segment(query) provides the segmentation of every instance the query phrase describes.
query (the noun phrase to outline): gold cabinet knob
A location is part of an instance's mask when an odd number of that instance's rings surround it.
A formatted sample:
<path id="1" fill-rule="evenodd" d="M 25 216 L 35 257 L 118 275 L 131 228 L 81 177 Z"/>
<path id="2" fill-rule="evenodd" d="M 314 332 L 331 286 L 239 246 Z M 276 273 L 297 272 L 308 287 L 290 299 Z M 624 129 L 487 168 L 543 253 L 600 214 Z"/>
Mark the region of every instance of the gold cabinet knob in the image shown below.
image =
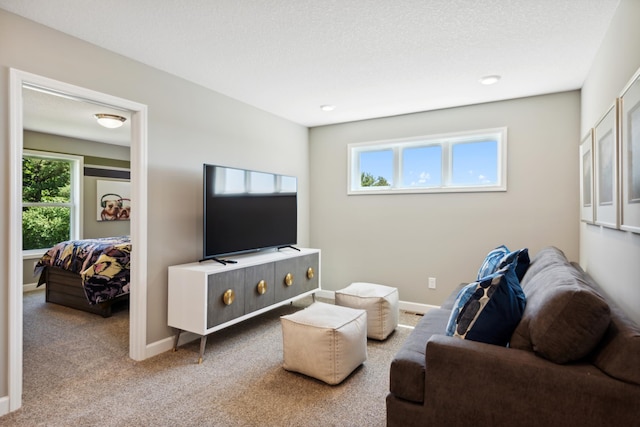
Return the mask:
<path id="1" fill-rule="evenodd" d="M 266 284 L 265 280 L 260 280 L 257 285 L 257 290 L 258 294 L 262 295 L 266 293 L 267 289 L 267 282 Z"/>
<path id="2" fill-rule="evenodd" d="M 308 279 L 312 279 L 314 276 L 314 269 L 311 267 L 309 267 L 306 274 Z"/>
<path id="3" fill-rule="evenodd" d="M 225 305 L 230 305 L 234 302 L 235 298 L 235 292 L 231 289 L 229 289 L 225 291 L 222 298 Z"/>
<path id="4" fill-rule="evenodd" d="M 291 273 L 287 273 L 285 277 L 284 282 L 287 285 L 285 286 L 290 286 L 293 284 L 294 278 L 292 274 Z"/>

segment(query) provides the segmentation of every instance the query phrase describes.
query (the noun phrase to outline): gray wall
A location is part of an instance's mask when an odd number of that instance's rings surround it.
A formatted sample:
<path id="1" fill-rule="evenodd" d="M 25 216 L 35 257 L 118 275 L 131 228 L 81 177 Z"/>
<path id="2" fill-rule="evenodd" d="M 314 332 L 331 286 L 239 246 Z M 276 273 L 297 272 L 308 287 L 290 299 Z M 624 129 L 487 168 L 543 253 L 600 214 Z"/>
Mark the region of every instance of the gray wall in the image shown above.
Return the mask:
<path id="1" fill-rule="evenodd" d="M 533 253 L 550 244 L 562 249 L 570 259 L 578 261 L 578 207 L 579 188 L 576 143 L 579 139 L 579 91 L 563 93 L 315 128 L 310 130 L 311 174 L 311 245 L 322 249 L 323 288 L 337 290 L 354 281 L 371 281 L 398 287 L 401 300 L 420 303 L 439 305 L 457 284 L 474 280 L 481 263 L 488 251 L 501 244 L 513 249 L 527 247 Z M 492 128 L 508 126 L 508 188 L 507 192 L 347 196 L 347 144 L 351 143 Z M 437 290 L 428 289 L 428 277 L 437 277 Z"/>
<path id="2" fill-rule="evenodd" d="M 640 66 L 640 0 L 621 0 L 620 4 L 585 82 L 582 92 L 581 117 L 581 135 L 585 134 L 605 112 Z M 592 225 L 580 224 L 580 263 L 605 289 L 640 326 L 640 234 L 636 234 Z"/>
<path id="3" fill-rule="evenodd" d="M 167 325 L 167 266 L 174 264 L 195 261 L 201 257 L 202 245 L 202 162 L 217 163 L 298 176 L 299 199 L 298 244 L 306 247 L 309 243 L 309 222 L 308 129 L 194 84 L 0 10 L 0 135 L 1 143 L 0 184 L 3 210 L 9 203 L 8 185 L 9 129 L 9 67 L 14 68 L 148 105 L 148 253 L 147 344 L 172 336 L 173 332 Z M 7 396 L 8 314 L 8 254 L 20 248 L 8 248 L 8 217 L 3 214 L 0 225 L 0 351 L 0 396 Z"/>

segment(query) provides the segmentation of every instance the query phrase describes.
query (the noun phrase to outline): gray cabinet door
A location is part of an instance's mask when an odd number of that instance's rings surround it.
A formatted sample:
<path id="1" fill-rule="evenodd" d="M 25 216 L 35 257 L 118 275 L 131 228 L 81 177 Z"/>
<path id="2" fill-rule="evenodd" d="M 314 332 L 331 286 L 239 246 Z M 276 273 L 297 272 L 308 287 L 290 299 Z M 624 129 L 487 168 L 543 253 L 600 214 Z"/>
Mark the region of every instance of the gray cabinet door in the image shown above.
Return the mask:
<path id="1" fill-rule="evenodd" d="M 245 269 L 238 269 L 226 272 L 208 275 L 208 281 L 207 296 L 208 300 L 207 309 L 207 328 L 209 328 L 244 315 Z M 225 292 L 233 293 L 234 297 L 231 304 L 228 298 L 225 303 Z"/>
<path id="2" fill-rule="evenodd" d="M 276 302 L 282 301 L 296 296 L 300 294 L 316 288 L 319 282 L 318 253 L 288 259 L 276 262 L 275 271 L 275 298 Z"/>
<path id="3" fill-rule="evenodd" d="M 275 263 L 269 263 L 245 268 L 245 313 L 249 313 L 256 310 L 269 306 L 275 302 Z"/>

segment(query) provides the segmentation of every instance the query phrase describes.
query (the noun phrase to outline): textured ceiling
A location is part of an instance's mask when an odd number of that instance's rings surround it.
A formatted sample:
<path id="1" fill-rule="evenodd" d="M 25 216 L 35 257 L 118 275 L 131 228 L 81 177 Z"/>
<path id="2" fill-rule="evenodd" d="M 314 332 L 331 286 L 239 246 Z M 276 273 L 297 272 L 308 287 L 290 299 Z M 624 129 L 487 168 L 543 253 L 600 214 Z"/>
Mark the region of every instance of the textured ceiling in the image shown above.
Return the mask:
<path id="1" fill-rule="evenodd" d="M 0 0 L 1 8 L 178 76 L 305 126 L 314 126 L 501 100 L 577 89 L 581 87 L 620 0 L 171 0 Z M 480 85 L 477 79 L 486 74 L 499 74 L 503 78 L 493 86 Z M 324 104 L 335 104 L 335 111 L 323 112 L 319 107 Z"/>

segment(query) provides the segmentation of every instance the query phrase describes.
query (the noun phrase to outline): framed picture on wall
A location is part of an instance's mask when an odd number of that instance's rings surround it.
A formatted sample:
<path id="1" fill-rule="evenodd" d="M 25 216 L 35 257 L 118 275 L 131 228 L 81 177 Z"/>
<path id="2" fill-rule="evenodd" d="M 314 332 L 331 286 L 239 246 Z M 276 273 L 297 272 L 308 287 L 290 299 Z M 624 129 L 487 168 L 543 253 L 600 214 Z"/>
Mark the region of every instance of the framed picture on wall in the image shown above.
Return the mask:
<path id="1" fill-rule="evenodd" d="M 621 159 L 620 165 L 621 169 L 621 222 L 620 229 L 640 233 L 640 70 L 634 76 L 628 86 L 624 89 L 619 101 L 620 119 Z"/>
<path id="2" fill-rule="evenodd" d="M 580 174 L 581 178 L 580 185 L 580 203 L 581 221 L 588 223 L 593 223 L 595 219 L 594 196 L 594 190 L 593 179 L 594 175 L 593 144 L 593 129 L 591 129 L 581 141 L 580 150 Z"/>
<path id="3" fill-rule="evenodd" d="M 97 221 L 120 221 L 129 220 L 130 216 L 131 205 L 130 192 L 130 182 L 122 181 L 96 180 L 97 208 Z"/>
<path id="4" fill-rule="evenodd" d="M 595 195 L 595 223 L 609 228 L 619 228 L 618 191 L 618 146 L 617 117 L 617 102 L 614 102 L 596 125 L 593 132 L 594 146 L 593 144 L 595 175 L 594 185 Z"/>

